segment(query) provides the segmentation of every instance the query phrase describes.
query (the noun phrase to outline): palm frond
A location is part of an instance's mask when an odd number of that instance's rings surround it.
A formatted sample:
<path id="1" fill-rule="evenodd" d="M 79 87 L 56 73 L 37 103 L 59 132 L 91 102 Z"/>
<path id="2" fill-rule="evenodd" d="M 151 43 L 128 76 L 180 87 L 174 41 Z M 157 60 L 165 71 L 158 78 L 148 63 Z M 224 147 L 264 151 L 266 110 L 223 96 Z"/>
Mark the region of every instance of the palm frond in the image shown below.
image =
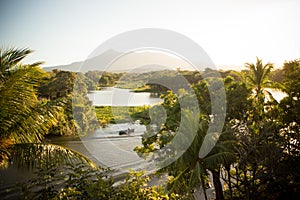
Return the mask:
<path id="1" fill-rule="evenodd" d="M 170 187 L 169 188 L 170 192 L 179 193 L 183 193 L 181 194 L 188 193 L 190 188 L 189 187 L 189 179 L 186 178 L 187 172 L 190 170 L 187 168 L 179 172 L 179 174 L 170 181 L 169 184 Z"/>
<path id="2" fill-rule="evenodd" d="M 36 142 L 40 141 L 43 135 L 47 133 L 47 128 L 55 122 L 54 113 L 59 108 L 52 107 L 49 110 L 49 105 L 43 102 L 39 102 L 36 95 L 36 90 L 45 72 L 41 69 L 37 67 L 27 66 L 21 66 L 17 69 L 12 70 L 10 75 L 8 76 L 0 89 L 0 125 L 1 123 L 0 132 L 0 137 L 13 138 L 17 142 Z"/>
<path id="3" fill-rule="evenodd" d="M 14 67 L 33 51 L 27 48 L 22 49 L 10 48 L 8 49 L 0 49 L 0 73 L 3 73 L 8 70 L 13 68 Z"/>
<path id="4" fill-rule="evenodd" d="M 26 167 L 30 169 L 40 167 L 46 166 L 52 164 L 62 165 L 66 164 L 70 164 L 83 163 L 94 168 L 96 167 L 96 164 L 88 158 L 82 154 L 74 150 L 64 147 L 57 145 L 52 144 L 32 143 L 24 143 L 18 144 L 13 145 L 10 149 L 11 157 L 11 161 L 19 167 Z"/>
<path id="5" fill-rule="evenodd" d="M 189 181 L 189 188 L 194 188 L 199 185 L 200 185 L 201 181 L 202 181 L 201 176 L 201 174 L 203 174 L 201 167 L 198 161 L 195 166 L 192 170 L 190 174 Z"/>

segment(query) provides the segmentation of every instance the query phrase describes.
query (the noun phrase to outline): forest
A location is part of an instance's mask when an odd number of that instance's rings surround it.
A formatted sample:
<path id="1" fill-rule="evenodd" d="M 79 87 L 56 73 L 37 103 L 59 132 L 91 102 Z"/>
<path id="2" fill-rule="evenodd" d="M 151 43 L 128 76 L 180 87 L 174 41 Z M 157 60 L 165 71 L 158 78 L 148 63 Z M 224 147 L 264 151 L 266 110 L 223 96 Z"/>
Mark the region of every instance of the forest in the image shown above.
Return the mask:
<path id="1" fill-rule="evenodd" d="M 197 193 L 202 192 L 208 200 L 207 189 L 213 189 L 216 199 L 298 199 L 300 191 L 300 59 L 286 61 L 281 68 L 275 69 L 271 63 L 266 63 L 257 57 L 256 63 L 246 63 L 242 71 L 206 69 L 200 72 L 183 70 L 171 71 L 166 70 L 144 73 L 119 73 L 91 71 L 85 73 L 56 70 L 47 73 L 39 66 L 43 63 L 23 64 L 22 60 L 33 52 L 28 49 L 9 48 L 0 50 L 0 170 L 4 170 L 13 164 L 21 168 L 29 168 L 33 174 L 31 179 L 0 191 L 0 195 L 7 199 L 54 199 L 197 199 Z M 157 129 L 148 128 L 142 137 L 142 145 L 133 149 L 142 158 L 148 158 L 158 162 L 163 158 L 171 158 L 177 155 L 172 146 L 175 137 L 180 134 L 187 138 L 193 137 L 190 145 L 175 161 L 162 167 L 151 176 L 146 175 L 144 171 L 131 171 L 122 182 L 116 182 L 112 177 L 109 169 L 102 166 L 97 166 L 87 157 L 73 150 L 51 143 L 50 137 L 76 137 L 88 135 L 100 127 L 114 122 L 115 118 L 122 119 L 122 116 L 113 116 L 109 107 L 94 107 L 87 97 L 89 91 L 113 86 L 134 89 L 135 92 L 149 91 L 161 97 L 163 103 L 152 107 L 130 108 L 130 114 L 133 119 L 139 119 L 144 125 L 156 124 Z M 206 136 L 210 126 L 224 112 L 224 125 L 212 137 L 215 143 L 212 149 L 204 156 L 199 156 L 200 147 L 207 145 Z M 218 98 L 224 89 L 226 96 L 225 106 L 219 108 L 220 113 L 212 113 L 212 94 Z M 151 177 L 167 174 L 167 179 L 163 185 L 152 185 Z M 279 102 L 273 97 L 270 88 L 278 90 L 287 95 Z M 179 76 L 186 80 L 194 92 L 190 94 L 180 83 Z M 166 87 L 171 82 L 178 92 Z M 157 118 L 148 117 L 151 110 Z M 197 99 L 196 104 L 190 103 L 190 99 Z M 167 118 L 162 124 L 159 116 Z M 160 151 L 160 156 L 154 153 Z M 189 105 L 182 108 L 182 104 Z"/>

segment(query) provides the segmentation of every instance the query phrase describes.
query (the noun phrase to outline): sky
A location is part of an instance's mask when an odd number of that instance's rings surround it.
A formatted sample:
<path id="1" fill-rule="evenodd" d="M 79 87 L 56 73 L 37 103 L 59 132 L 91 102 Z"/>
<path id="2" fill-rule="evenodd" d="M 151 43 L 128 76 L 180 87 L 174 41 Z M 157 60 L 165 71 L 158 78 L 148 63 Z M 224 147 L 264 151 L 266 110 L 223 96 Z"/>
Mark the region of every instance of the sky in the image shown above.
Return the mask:
<path id="1" fill-rule="evenodd" d="M 264 63 L 271 62 L 277 67 L 282 66 L 283 62 L 300 58 L 300 0 L 200 0 L 194 1 L 190 0 L 113 0 L 109 1 L 99 0 L 18 0 L 0 0 L 0 47 L 4 48 L 9 47 L 23 48 L 27 47 L 35 51 L 24 62 L 46 61 L 44 66 L 63 65 L 84 60 L 100 45 L 114 36 L 124 32 L 142 28 L 159 28 L 174 31 L 184 35 L 199 44 L 207 53 L 218 68 L 227 69 L 241 69 L 246 62 L 255 62 L 256 56 L 262 59 Z"/>

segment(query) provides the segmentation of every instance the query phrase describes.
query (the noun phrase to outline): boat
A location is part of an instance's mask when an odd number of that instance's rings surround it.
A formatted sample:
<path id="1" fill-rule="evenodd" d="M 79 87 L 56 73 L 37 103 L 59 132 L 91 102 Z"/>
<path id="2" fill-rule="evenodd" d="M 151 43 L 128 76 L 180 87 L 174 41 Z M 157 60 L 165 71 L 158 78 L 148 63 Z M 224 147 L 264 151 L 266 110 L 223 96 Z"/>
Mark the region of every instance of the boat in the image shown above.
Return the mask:
<path id="1" fill-rule="evenodd" d="M 119 131 L 119 135 L 129 135 L 129 134 L 134 132 L 134 129 L 127 128 L 129 129 L 125 130 L 121 130 Z"/>

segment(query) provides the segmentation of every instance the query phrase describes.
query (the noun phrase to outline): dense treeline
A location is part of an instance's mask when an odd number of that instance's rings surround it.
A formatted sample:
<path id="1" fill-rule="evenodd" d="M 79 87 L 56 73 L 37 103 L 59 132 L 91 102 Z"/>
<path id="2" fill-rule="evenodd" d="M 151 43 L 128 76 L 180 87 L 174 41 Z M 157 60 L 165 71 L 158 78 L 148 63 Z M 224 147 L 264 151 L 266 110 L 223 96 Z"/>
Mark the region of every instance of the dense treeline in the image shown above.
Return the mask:
<path id="1" fill-rule="evenodd" d="M 281 69 L 274 70 L 271 64 L 263 64 L 259 58 L 256 63 L 245 63 L 246 70 L 240 72 L 232 71 L 218 71 L 206 68 L 204 72 L 180 71 L 168 71 L 150 72 L 142 74 L 132 73 L 88 72 L 84 74 L 56 70 L 46 73 L 39 67 L 40 63 L 24 65 L 20 62 L 32 51 L 26 49 L 0 50 L 0 148 L 0 167 L 5 169 L 13 163 L 35 169 L 36 176 L 31 180 L 19 186 L 20 195 L 25 198 L 45 199 L 191 199 L 202 193 L 207 200 L 207 193 L 213 190 L 208 187 L 212 184 L 216 199 L 298 199 L 300 188 L 300 161 L 299 157 L 300 149 L 299 141 L 300 137 L 300 60 L 286 61 Z M 178 156 L 171 145 L 177 134 L 192 138 L 190 145 L 174 162 L 161 168 L 157 173 L 169 175 L 165 186 L 148 186 L 149 177 L 145 177 L 140 173 L 134 173 L 116 188 L 107 169 L 97 167 L 87 158 L 72 150 L 55 145 L 44 143 L 45 136 L 54 135 L 62 135 L 85 134 L 94 131 L 98 125 L 95 115 L 95 109 L 87 97 L 88 91 L 107 86 L 116 86 L 158 93 L 165 102 L 150 108 L 130 108 L 134 118 L 139 119 L 149 127 L 142 139 L 142 146 L 134 148 L 141 157 L 150 157 L 156 161 Z M 207 133 L 209 127 L 223 112 L 212 113 L 211 98 L 212 94 L 217 97 L 222 93 L 222 84 L 226 92 L 226 109 L 221 102 L 217 110 L 226 111 L 225 123 L 220 132 Z M 268 89 L 275 87 L 286 93 L 286 97 L 279 102 L 274 99 Z M 113 121 L 108 107 L 96 109 L 98 118 L 105 116 L 103 120 Z M 210 142 L 216 142 L 210 151 L 200 156 L 199 151 Z M 182 82 L 178 81 L 182 75 L 194 92 L 190 94 Z M 197 98 L 196 103 L 190 100 Z M 169 89 L 170 84 L 174 90 Z M 199 110 L 193 108 L 199 106 Z M 160 154 L 154 153 L 160 150 Z"/>
<path id="2" fill-rule="evenodd" d="M 92 161 L 76 151 L 63 147 L 44 142 L 44 138 L 50 134 L 80 134 L 94 129 L 93 124 L 95 119 L 89 114 L 94 114 L 93 108 L 86 96 L 90 82 L 86 82 L 86 77 L 80 73 L 57 71 L 47 73 L 39 67 L 40 63 L 24 65 L 20 62 L 33 51 L 26 49 L 0 49 L 0 99 L 1 103 L 0 112 L 0 167 L 3 172 L 11 166 L 28 169 L 27 173 L 33 172 L 32 179 L 12 186 L 1 182 L 0 188 L 6 190 L 0 191 L 1 198 L 8 199 L 147 199 L 151 198 L 164 199 L 170 199 L 163 187 L 157 186 L 145 186 L 149 181 L 149 177 L 142 177 L 142 173 L 133 173 L 126 178 L 125 182 L 115 188 L 108 169 L 96 166 Z M 172 194 L 171 199 L 178 199 L 176 195 Z"/>
<path id="3" fill-rule="evenodd" d="M 161 124 L 158 134 L 154 134 L 152 129 L 144 137 L 142 146 L 135 149 L 141 156 L 163 149 L 172 143 L 173 139 L 176 135 L 183 119 L 181 115 L 188 118 L 191 123 L 197 118 L 201 124 L 196 136 L 186 152 L 179 157 L 174 163 L 163 168 L 159 172 L 168 174 L 173 178 L 168 184 L 169 191 L 192 197 L 196 195 L 198 190 L 210 182 L 208 178 L 211 176 L 217 199 L 296 199 L 299 194 L 299 166 L 300 162 L 299 153 L 300 148 L 299 141 L 300 132 L 299 121 L 299 95 L 300 61 L 296 60 L 284 63 L 283 68 L 272 73 L 272 64 L 264 65 L 258 58 L 255 64 L 246 63 L 247 70 L 240 72 L 227 71 L 221 72 L 226 92 L 227 108 L 225 124 L 219 140 L 209 154 L 201 158 L 198 155 L 201 146 L 205 145 L 205 138 L 211 118 L 210 97 L 208 89 L 209 85 L 214 83 L 213 81 L 201 80 L 193 86 L 199 102 L 200 115 L 191 114 L 188 110 L 180 112 L 180 102 L 189 97 L 187 95 L 177 96 L 171 92 L 163 96 L 164 100 L 163 104 L 168 116 L 165 124 Z M 288 95 L 278 103 L 267 89 L 275 86 L 282 89 Z M 192 124 L 186 126 L 183 134 L 188 134 L 198 127 Z M 154 160 L 162 160 L 162 153 L 157 157 L 153 157 Z M 166 158 L 176 156 L 172 154 L 165 154 Z M 276 79 L 275 85 L 272 79 Z M 170 148 L 168 152 L 174 152 Z"/>
<path id="4" fill-rule="evenodd" d="M 49 72 L 47 77 L 44 78 L 41 84 L 38 89 L 38 98 L 43 99 L 59 106 L 60 106 L 60 112 L 56 116 L 57 120 L 57 124 L 51 127 L 47 135 L 71 135 L 86 134 L 94 131 L 98 127 L 98 123 L 95 117 L 94 113 L 94 109 L 89 100 L 87 96 L 88 88 L 91 87 L 87 78 L 81 73 L 77 73 L 65 71 L 54 70 L 53 72 Z M 79 89 L 73 90 L 76 82 L 77 87 L 82 87 Z M 74 109 L 80 110 L 80 116 L 77 111 L 73 113 Z M 74 104 L 75 100 L 80 103 Z"/>

